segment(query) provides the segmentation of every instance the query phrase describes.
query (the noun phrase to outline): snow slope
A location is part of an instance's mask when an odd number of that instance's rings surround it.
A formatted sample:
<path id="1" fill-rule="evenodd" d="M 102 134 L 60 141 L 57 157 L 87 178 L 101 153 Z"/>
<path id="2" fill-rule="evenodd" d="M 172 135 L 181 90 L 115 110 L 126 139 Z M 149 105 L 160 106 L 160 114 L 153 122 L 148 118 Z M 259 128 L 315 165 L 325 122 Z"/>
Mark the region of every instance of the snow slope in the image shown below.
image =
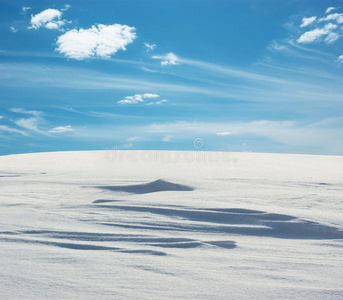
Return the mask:
<path id="1" fill-rule="evenodd" d="M 93 151 L 26 154 L 0 157 L 0 299 L 168 299 L 174 298 L 191 299 L 343 299 L 343 219 L 342 215 L 343 175 L 343 157 L 298 155 L 235 153 L 146 151 Z"/>

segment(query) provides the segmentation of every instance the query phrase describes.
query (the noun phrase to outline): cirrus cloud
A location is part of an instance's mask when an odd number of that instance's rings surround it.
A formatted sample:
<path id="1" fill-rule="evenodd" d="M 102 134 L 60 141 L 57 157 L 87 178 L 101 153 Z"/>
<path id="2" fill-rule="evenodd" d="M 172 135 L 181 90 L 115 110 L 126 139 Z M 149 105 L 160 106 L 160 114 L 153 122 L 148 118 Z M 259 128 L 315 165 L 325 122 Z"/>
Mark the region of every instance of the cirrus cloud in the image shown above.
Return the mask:
<path id="1" fill-rule="evenodd" d="M 40 111 L 32 110 L 28 110 L 21 108 L 12 108 L 8 110 L 10 111 L 17 114 L 22 114 L 31 115 L 29 116 L 30 117 L 13 120 L 11 120 L 14 124 L 22 128 L 30 131 L 33 132 L 46 135 L 46 132 L 43 131 L 38 128 L 39 123 L 44 120 L 42 117 L 42 112 Z"/>
<path id="2" fill-rule="evenodd" d="M 169 102 L 168 100 L 164 99 L 159 101 L 154 102 L 150 102 L 145 105 L 160 105 L 164 103 Z"/>
<path id="3" fill-rule="evenodd" d="M 29 135 L 25 132 L 14 128 L 12 128 L 6 125 L 0 125 L 0 133 L 3 132 L 12 133 L 16 133 L 20 134 L 24 136 L 25 136 Z"/>
<path id="4" fill-rule="evenodd" d="M 38 119 L 34 117 L 31 118 L 24 118 L 14 121 L 14 123 L 18 126 L 31 131 L 39 133 L 44 133 L 37 128 L 38 123 Z"/>
<path id="5" fill-rule="evenodd" d="M 54 128 L 49 131 L 51 133 L 61 133 L 65 132 L 72 131 L 74 130 L 71 125 L 66 125 L 68 126 L 59 126 Z"/>
<path id="6" fill-rule="evenodd" d="M 21 108 L 10 108 L 9 110 L 12 112 L 22 114 L 27 114 L 32 115 L 36 117 L 38 117 L 43 113 L 40 111 L 32 110 L 28 110 Z"/>
<path id="7" fill-rule="evenodd" d="M 219 132 L 215 134 L 218 136 L 227 136 L 232 135 L 232 132 Z"/>
<path id="8" fill-rule="evenodd" d="M 108 58 L 119 50 L 126 50 L 126 46 L 131 43 L 136 37 L 135 28 L 125 25 L 118 24 L 108 25 L 98 24 L 100 25 L 94 25 L 88 29 L 74 29 L 69 31 L 58 37 L 57 42 L 58 47 L 56 50 L 67 57 L 79 60 L 81 60 L 92 57 L 97 56 L 104 58 Z"/>

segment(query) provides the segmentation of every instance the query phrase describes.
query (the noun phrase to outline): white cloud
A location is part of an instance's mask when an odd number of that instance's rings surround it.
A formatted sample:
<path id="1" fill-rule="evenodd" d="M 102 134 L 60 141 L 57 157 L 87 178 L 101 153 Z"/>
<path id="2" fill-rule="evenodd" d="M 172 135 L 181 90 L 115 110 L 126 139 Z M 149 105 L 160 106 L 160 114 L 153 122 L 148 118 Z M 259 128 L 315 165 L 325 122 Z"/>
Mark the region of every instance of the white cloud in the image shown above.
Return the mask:
<path id="1" fill-rule="evenodd" d="M 133 146 L 133 144 L 131 143 L 126 143 L 128 144 L 123 144 L 122 147 L 125 148 L 132 148 Z"/>
<path id="2" fill-rule="evenodd" d="M 147 68 L 148 67 L 144 67 L 141 69 L 147 72 L 154 73 L 158 73 L 159 71 Z"/>
<path id="3" fill-rule="evenodd" d="M 28 134 L 23 131 L 13 128 L 10 127 L 5 125 L 0 125 L 0 133 L 1 131 L 13 133 L 18 133 L 22 135 L 27 136 L 27 135 Z"/>
<path id="4" fill-rule="evenodd" d="M 45 28 L 50 29 L 58 29 L 64 25 L 65 25 L 65 21 L 59 20 L 60 21 L 52 22 L 48 22 L 45 26 Z"/>
<path id="5" fill-rule="evenodd" d="M 311 43 L 317 41 L 323 36 L 328 34 L 328 31 L 323 29 L 319 29 L 317 28 L 313 30 L 306 32 L 300 36 L 298 40 L 296 41 L 299 43 Z"/>
<path id="6" fill-rule="evenodd" d="M 166 142 L 170 142 L 173 137 L 172 135 L 167 135 L 163 137 L 162 140 L 162 141 Z"/>
<path id="7" fill-rule="evenodd" d="M 327 14 L 331 12 L 332 10 L 336 10 L 338 8 L 336 7 L 329 7 L 327 8 L 325 13 Z"/>
<path id="8" fill-rule="evenodd" d="M 61 8 L 61 11 L 66 11 L 70 9 L 71 7 L 71 5 L 68 4 L 66 5 L 65 6 L 62 10 Z"/>
<path id="9" fill-rule="evenodd" d="M 42 112 L 40 111 L 31 110 L 27 110 L 20 108 L 11 108 L 10 111 L 15 113 L 32 115 L 32 117 L 19 119 L 20 120 L 11 121 L 18 126 L 28 130 L 42 134 L 47 134 L 37 128 L 39 122 L 42 118 L 41 117 Z"/>
<path id="10" fill-rule="evenodd" d="M 79 60 L 81 60 L 95 56 L 99 56 L 103 58 L 108 58 L 119 50 L 126 50 L 126 46 L 131 43 L 136 37 L 135 28 L 119 24 L 107 25 L 100 24 L 87 29 L 71 30 L 58 37 L 57 42 L 58 47 L 56 50 L 67 57 Z"/>
<path id="11" fill-rule="evenodd" d="M 27 11 L 33 9 L 31 7 L 27 7 L 23 6 L 21 12 L 21 13 L 25 15 L 27 12 Z"/>
<path id="12" fill-rule="evenodd" d="M 142 96 L 143 95 L 137 94 L 133 96 L 126 96 L 125 99 L 118 101 L 117 102 L 117 103 L 124 104 L 135 104 L 139 102 L 143 102 L 144 101 Z"/>
<path id="13" fill-rule="evenodd" d="M 232 132 L 219 132 L 215 134 L 218 136 L 227 136 L 232 135 Z"/>
<path id="14" fill-rule="evenodd" d="M 329 7 L 326 11 L 327 15 L 321 18 L 318 18 L 314 16 L 309 18 L 303 17 L 301 27 L 305 27 L 314 23 L 318 24 L 321 23 L 327 23 L 321 28 L 317 26 L 312 30 L 305 32 L 298 38 L 297 43 L 305 43 L 324 42 L 328 44 L 332 43 L 339 39 L 342 35 L 337 25 L 343 23 L 343 14 L 339 13 L 327 14 L 334 10 L 338 8 L 333 7 Z"/>
<path id="15" fill-rule="evenodd" d="M 0 115 L 0 119 L 2 119 L 4 117 Z"/>
<path id="16" fill-rule="evenodd" d="M 138 141 L 140 138 L 136 136 L 133 137 L 129 138 L 126 139 L 127 143 L 128 142 Z"/>
<path id="17" fill-rule="evenodd" d="M 337 27 L 337 25 L 331 23 L 327 23 L 329 24 L 325 25 L 324 29 L 326 30 L 330 30 L 338 28 Z"/>
<path id="18" fill-rule="evenodd" d="M 116 103 L 125 104 L 134 104 L 139 102 L 137 101 L 127 99 L 124 99 L 119 101 Z"/>
<path id="19" fill-rule="evenodd" d="M 168 100 L 164 99 L 159 101 L 158 101 L 153 104 L 155 104 L 159 105 L 163 103 L 170 102 Z"/>
<path id="20" fill-rule="evenodd" d="M 332 32 L 332 30 L 336 29 L 337 25 L 330 23 L 321 28 L 322 29 L 317 28 L 313 30 L 305 32 L 305 33 L 301 35 L 299 39 L 296 41 L 299 43 L 311 43 L 320 41 L 324 36 L 329 36 Z M 335 35 L 331 35 L 331 36 L 324 40 L 327 42 L 332 42 L 334 38 Z"/>
<path id="21" fill-rule="evenodd" d="M 16 120 L 11 120 L 13 123 L 20 127 L 28 130 L 31 131 L 45 135 L 50 135 L 47 133 L 60 133 L 75 130 L 69 125 L 56 127 L 50 130 L 49 132 L 40 130 L 38 127 L 39 123 L 44 122 L 45 121 L 43 117 L 42 118 L 42 113 L 41 111 L 31 110 L 26 110 L 22 108 L 11 108 L 10 111 L 15 113 L 22 114 L 31 115 L 31 116 L 27 118 L 23 118 Z M 23 135 L 27 135 L 26 133 Z"/>
<path id="22" fill-rule="evenodd" d="M 15 27 L 11 26 L 10 25 L 10 30 L 14 33 L 16 33 L 18 31 Z"/>
<path id="23" fill-rule="evenodd" d="M 146 49 L 147 52 L 155 50 L 157 46 L 156 44 L 151 44 L 144 42 L 144 47 L 145 45 Z"/>
<path id="24" fill-rule="evenodd" d="M 340 55 L 337 60 L 338 63 L 343 63 L 343 55 Z"/>
<path id="25" fill-rule="evenodd" d="M 321 19 L 321 21 L 335 21 L 340 24 L 343 23 L 343 14 L 341 13 L 333 13 L 335 14 L 331 14 L 326 17 Z"/>
<path id="26" fill-rule="evenodd" d="M 154 99 L 159 97 L 159 95 L 150 93 L 147 93 L 143 94 L 137 94 L 133 96 L 126 96 L 125 99 L 118 101 L 117 102 L 117 103 L 124 104 L 135 104 L 140 102 L 144 102 L 143 98 L 144 99 Z"/>
<path id="27" fill-rule="evenodd" d="M 313 16 L 308 18 L 304 17 L 302 20 L 302 25 L 301 23 L 300 27 L 305 27 L 311 24 L 316 21 L 316 16 Z"/>
<path id="28" fill-rule="evenodd" d="M 146 93 L 143 95 L 143 99 L 144 98 L 154 99 L 159 97 L 159 95 L 150 93 Z"/>
<path id="29" fill-rule="evenodd" d="M 164 103 L 169 102 L 168 100 L 163 99 L 163 100 L 152 102 L 147 103 L 146 105 L 160 105 Z"/>
<path id="30" fill-rule="evenodd" d="M 43 26 L 44 27 L 48 29 L 58 29 L 65 24 L 65 23 L 66 22 L 61 20 L 62 14 L 62 12 L 56 9 L 51 9 L 49 8 L 35 15 L 31 15 L 31 27 L 28 28 L 31 29 L 38 29 Z"/>
<path id="31" fill-rule="evenodd" d="M 39 132 L 41 133 L 39 129 L 37 127 L 38 123 L 38 119 L 36 118 L 28 118 L 24 119 L 20 119 L 16 121 L 13 122 L 20 127 L 27 129 L 32 131 Z"/>
<path id="32" fill-rule="evenodd" d="M 61 133 L 75 130 L 71 127 L 73 126 L 68 125 L 66 126 L 59 126 L 54 128 L 49 131 L 51 133 Z"/>
<path id="33" fill-rule="evenodd" d="M 335 41 L 341 37 L 340 35 L 334 32 L 332 32 L 325 38 L 325 42 L 327 43 L 331 43 Z"/>
<path id="34" fill-rule="evenodd" d="M 30 114 L 36 117 L 40 116 L 42 112 L 40 111 L 30 110 L 26 110 L 22 108 L 13 108 L 9 109 L 11 112 L 25 114 Z"/>
<path id="35" fill-rule="evenodd" d="M 173 53 L 171 52 L 163 56 L 155 56 L 151 57 L 154 59 L 158 59 L 161 60 L 161 65 L 165 66 L 168 65 L 178 65 L 179 63 L 179 58 Z"/>

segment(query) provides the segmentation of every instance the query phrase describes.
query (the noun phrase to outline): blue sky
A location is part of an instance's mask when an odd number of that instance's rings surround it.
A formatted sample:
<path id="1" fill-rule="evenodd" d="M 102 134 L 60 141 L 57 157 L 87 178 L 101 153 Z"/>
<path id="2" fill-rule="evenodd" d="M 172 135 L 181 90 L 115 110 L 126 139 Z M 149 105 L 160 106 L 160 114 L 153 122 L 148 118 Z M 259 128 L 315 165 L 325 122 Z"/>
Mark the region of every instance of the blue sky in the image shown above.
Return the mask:
<path id="1" fill-rule="evenodd" d="M 22 1 L 0 0 L 0 155 L 29 152 L 120 149 L 238 151 L 343 155 L 343 1 L 301 0 L 297 1 L 269 0 L 164 0 L 70 1 L 30 0 Z"/>

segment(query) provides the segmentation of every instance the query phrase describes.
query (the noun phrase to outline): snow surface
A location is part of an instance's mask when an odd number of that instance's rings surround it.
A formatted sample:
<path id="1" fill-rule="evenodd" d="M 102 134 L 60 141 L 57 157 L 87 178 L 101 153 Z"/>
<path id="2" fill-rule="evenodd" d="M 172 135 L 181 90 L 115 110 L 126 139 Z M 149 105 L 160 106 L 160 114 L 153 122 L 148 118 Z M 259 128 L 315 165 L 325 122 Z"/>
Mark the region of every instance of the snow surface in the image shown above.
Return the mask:
<path id="1" fill-rule="evenodd" d="M 259 299 L 343 299 L 343 219 L 342 215 L 343 175 L 343 157 L 298 155 L 234 153 L 145 151 L 93 151 L 26 154 L 0 157 L 0 299 Z"/>

